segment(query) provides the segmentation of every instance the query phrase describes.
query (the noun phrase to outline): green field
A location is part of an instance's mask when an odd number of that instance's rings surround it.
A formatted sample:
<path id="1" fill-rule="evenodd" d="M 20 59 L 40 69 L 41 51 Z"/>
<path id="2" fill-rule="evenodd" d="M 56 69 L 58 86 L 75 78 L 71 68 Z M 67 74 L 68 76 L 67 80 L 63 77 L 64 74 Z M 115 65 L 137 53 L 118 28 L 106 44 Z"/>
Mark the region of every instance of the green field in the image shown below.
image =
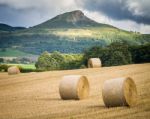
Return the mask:
<path id="1" fill-rule="evenodd" d="M 36 69 L 35 64 L 8 64 L 6 65 L 13 66 L 19 66 L 24 69 Z"/>
<path id="2" fill-rule="evenodd" d="M 21 56 L 19 57 L 26 56 L 32 56 L 32 54 L 30 54 L 23 52 L 22 51 L 11 48 L 8 48 L 4 50 L 2 49 L 0 49 L 0 56 L 3 57 L 16 57 Z"/>

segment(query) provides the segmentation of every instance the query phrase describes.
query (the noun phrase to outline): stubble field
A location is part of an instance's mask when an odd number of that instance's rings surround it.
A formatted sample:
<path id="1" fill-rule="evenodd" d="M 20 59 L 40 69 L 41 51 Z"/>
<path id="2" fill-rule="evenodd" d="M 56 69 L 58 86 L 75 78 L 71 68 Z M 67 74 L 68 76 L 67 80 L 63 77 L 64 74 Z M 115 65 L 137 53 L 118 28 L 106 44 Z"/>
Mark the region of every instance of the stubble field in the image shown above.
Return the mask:
<path id="1" fill-rule="evenodd" d="M 38 73 L 30 73 L 15 75 L 9 75 L 6 73 L 0 73 L 0 119 L 58 119 L 62 118 L 63 119 L 77 119 L 81 118 L 90 119 L 120 119 L 150 119 L 150 64 L 140 64 L 136 65 L 128 65 L 124 66 L 108 67 L 92 69 L 69 70 L 67 71 L 53 71 Z M 130 76 L 135 82 L 137 87 L 138 97 L 138 102 L 136 106 L 131 108 L 127 107 L 119 107 L 109 108 L 105 107 L 102 97 L 102 86 L 104 81 L 114 78 L 121 77 L 125 77 Z M 80 101 L 76 100 L 61 100 L 59 93 L 59 83 L 63 75 L 79 74 L 87 76 L 90 84 L 90 96 L 86 99 Z"/>

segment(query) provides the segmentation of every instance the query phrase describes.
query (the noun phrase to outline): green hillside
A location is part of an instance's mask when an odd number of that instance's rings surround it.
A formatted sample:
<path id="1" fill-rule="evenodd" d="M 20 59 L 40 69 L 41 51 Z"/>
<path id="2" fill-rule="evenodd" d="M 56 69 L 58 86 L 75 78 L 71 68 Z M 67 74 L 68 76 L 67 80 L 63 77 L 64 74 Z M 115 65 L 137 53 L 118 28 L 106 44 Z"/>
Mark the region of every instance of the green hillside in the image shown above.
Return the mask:
<path id="1" fill-rule="evenodd" d="M 150 35 L 145 35 L 138 33 L 125 31 L 109 25 L 98 23 L 90 19 L 84 15 L 81 11 L 77 10 L 77 11 L 70 12 L 59 15 L 45 22 L 33 27 L 19 31 L 7 32 L 0 32 L 0 48 L 12 48 L 20 51 L 23 52 L 34 54 L 39 54 L 45 51 L 51 52 L 55 51 L 59 51 L 63 53 L 80 53 L 86 49 L 93 46 L 106 46 L 112 42 L 119 41 L 127 42 L 128 44 L 133 45 L 138 45 L 145 44 L 149 42 L 150 42 Z"/>

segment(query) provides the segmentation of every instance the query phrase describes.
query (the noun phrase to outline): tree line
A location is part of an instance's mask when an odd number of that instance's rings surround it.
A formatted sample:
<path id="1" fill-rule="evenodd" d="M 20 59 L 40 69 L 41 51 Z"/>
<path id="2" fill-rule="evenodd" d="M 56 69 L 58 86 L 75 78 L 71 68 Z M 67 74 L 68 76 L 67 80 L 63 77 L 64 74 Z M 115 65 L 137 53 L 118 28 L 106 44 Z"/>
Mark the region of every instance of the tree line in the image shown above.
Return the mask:
<path id="1" fill-rule="evenodd" d="M 92 57 L 100 58 L 103 66 L 113 66 L 130 64 L 135 63 L 146 63 L 150 62 L 150 43 L 144 45 L 134 46 L 132 44 L 132 46 L 125 42 L 114 42 L 109 45 L 105 47 L 99 46 L 94 46 L 88 49 L 83 52 L 83 55 L 79 54 L 62 54 L 59 52 L 54 52 L 50 54 L 51 53 L 46 52 L 42 53 L 38 59 L 38 60 L 36 63 L 36 65 L 37 69 L 48 70 L 57 70 L 74 69 L 83 68 L 87 67 L 87 62 L 89 58 L 94 58 Z"/>
<path id="2" fill-rule="evenodd" d="M 57 70 L 77 69 L 82 68 L 86 68 L 87 66 L 87 62 L 89 58 L 100 58 L 102 62 L 102 66 L 114 66 L 131 64 L 142 63 L 149 63 L 150 61 L 150 43 L 143 45 L 139 45 L 133 46 L 135 45 L 130 45 L 126 42 L 114 42 L 109 45 L 105 47 L 101 46 L 94 46 L 90 48 L 85 50 L 82 54 L 64 54 L 57 51 L 50 53 L 46 51 L 41 54 L 38 59 L 38 60 L 35 65 L 36 67 L 37 68 L 33 70 L 20 68 L 22 72 L 38 71 Z M 8 66 L 2 63 L 0 66 L 0 71 L 7 71 Z"/>

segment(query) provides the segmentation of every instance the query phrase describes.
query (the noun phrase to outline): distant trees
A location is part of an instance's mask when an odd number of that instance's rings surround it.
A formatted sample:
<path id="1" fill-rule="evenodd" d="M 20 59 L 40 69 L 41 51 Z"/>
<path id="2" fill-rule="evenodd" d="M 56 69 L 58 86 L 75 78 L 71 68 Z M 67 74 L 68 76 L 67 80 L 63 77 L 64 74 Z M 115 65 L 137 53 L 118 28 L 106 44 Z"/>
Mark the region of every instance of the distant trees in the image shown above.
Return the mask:
<path id="1" fill-rule="evenodd" d="M 2 58 L 0 58 L 0 63 L 3 63 L 4 61 L 4 59 Z"/>
<path id="2" fill-rule="evenodd" d="M 15 64 L 31 64 L 35 63 L 35 60 L 33 60 L 27 57 L 18 57 L 16 58 L 10 58 L 12 59 L 6 58 L 0 58 L 0 63 L 1 63 L 10 64 L 8 63 Z"/>
<path id="3" fill-rule="evenodd" d="M 2 48 L 1 50 L 2 52 L 6 52 L 7 49 L 6 48 Z"/>
<path id="4" fill-rule="evenodd" d="M 132 55 L 132 59 L 134 63 L 146 63 L 150 62 L 150 43 L 149 43 L 145 45 L 136 46 L 132 46 L 132 48 L 130 45 L 130 51 Z"/>
<path id="5" fill-rule="evenodd" d="M 143 34 L 131 33 L 120 30 L 108 30 L 104 31 L 99 29 L 91 29 L 93 32 L 92 36 L 77 36 L 75 41 L 73 38 L 69 36 L 63 37 L 55 35 L 52 34 L 56 32 L 57 34 L 57 30 L 59 31 L 59 29 L 55 30 L 54 31 L 36 30 L 34 28 L 34 30 L 28 33 L 28 31 L 25 35 L 20 32 L 13 34 L 15 33 L 2 33 L 0 36 L 0 49 L 5 48 L 4 50 L 8 50 L 6 49 L 9 48 L 15 47 L 17 51 L 18 50 L 32 54 L 34 54 L 38 55 L 44 52 L 45 51 L 51 52 L 58 51 L 64 53 L 82 53 L 84 49 L 86 49 L 95 46 L 104 46 L 108 45 L 113 42 L 120 41 L 126 41 L 131 45 L 139 45 L 148 43 L 150 38 L 150 35 Z M 64 28 L 63 32 L 61 28 L 61 30 L 64 34 L 66 31 Z M 80 32 L 80 28 L 79 31 L 77 32 Z M 85 32 L 86 34 L 86 29 Z"/>
<path id="6" fill-rule="evenodd" d="M 68 37 L 61 37 L 54 35 L 51 34 L 47 35 L 41 34 L 43 35 L 36 33 L 37 34 L 32 33 L 29 35 L 18 35 L 16 36 L 12 34 L 7 34 L 0 36 L 0 49 L 5 48 L 11 48 L 15 46 L 19 46 L 20 47 L 16 47 L 16 49 L 27 53 L 39 55 L 45 51 L 51 52 L 58 51 L 64 53 L 82 53 L 83 50 L 90 47 L 97 45 L 101 46 L 105 46 L 106 44 L 105 40 L 103 39 L 99 39 L 91 40 L 90 36 L 89 38 L 84 37 L 80 37 L 76 40 L 72 40 L 72 38 Z M 28 41 L 30 42 L 25 42 Z"/>
<path id="7" fill-rule="evenodd" d="M 4 64 L 0 64 L 0 72 L 6 72 L 9 67 L 8 65 Z"/>

